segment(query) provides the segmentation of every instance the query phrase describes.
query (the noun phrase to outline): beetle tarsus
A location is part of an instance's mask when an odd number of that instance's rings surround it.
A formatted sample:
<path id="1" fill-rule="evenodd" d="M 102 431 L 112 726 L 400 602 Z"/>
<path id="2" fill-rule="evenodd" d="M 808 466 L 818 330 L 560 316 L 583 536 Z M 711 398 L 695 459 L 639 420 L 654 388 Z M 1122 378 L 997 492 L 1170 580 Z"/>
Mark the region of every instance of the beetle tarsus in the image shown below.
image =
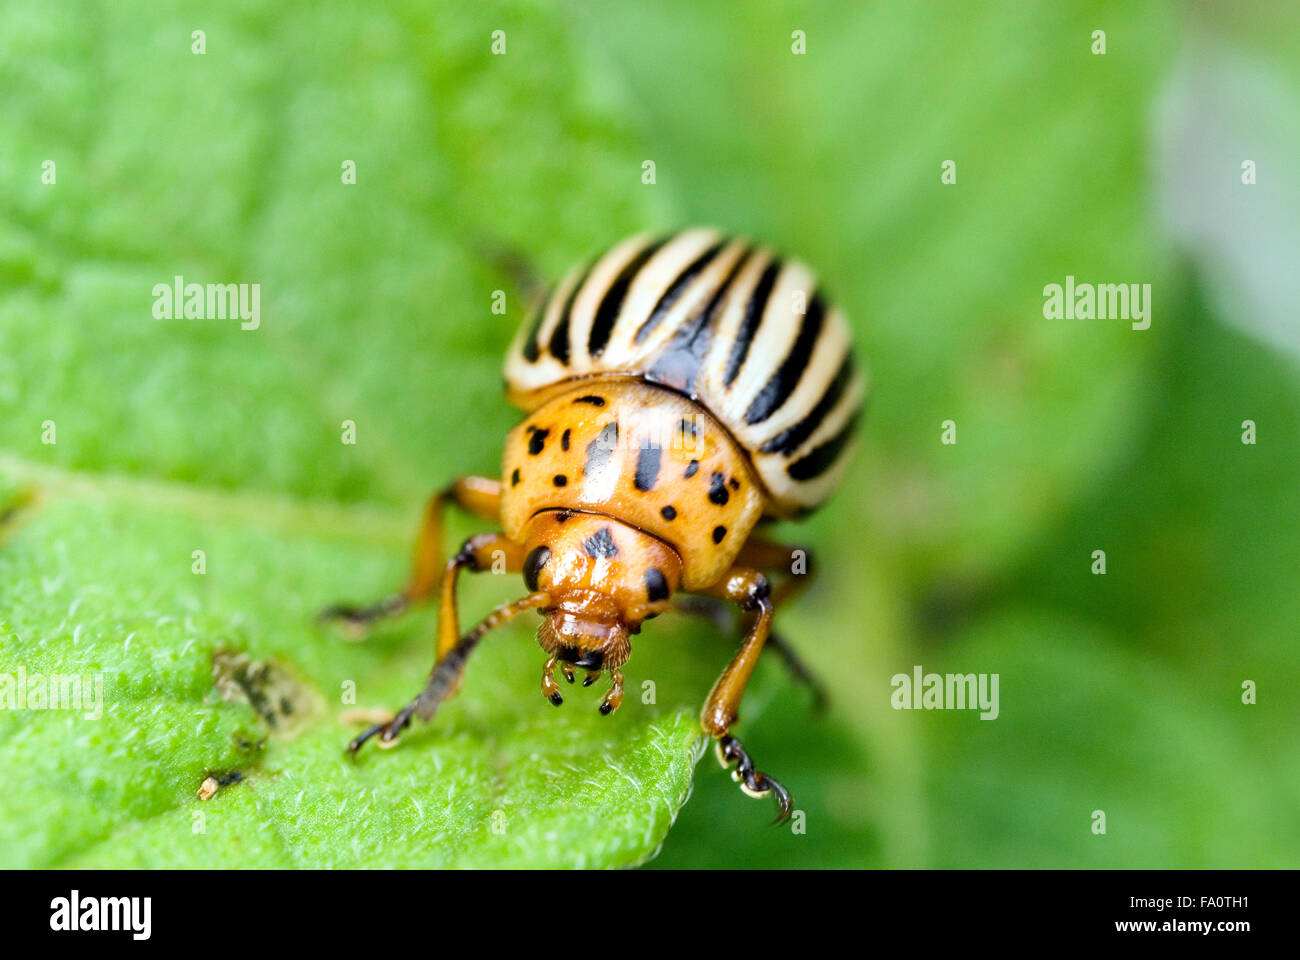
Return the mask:
<path id="1" fill-rule="evenodd" d="M 317 616 L 317 622 L 339 622 L 358 630 L 363 630 L 378 620 L 404 612 L 410 604 L 405 595 L 398 593 L 389 596 L 373 604 L 366 606 L 359 606 L 344 604 L 337 604 L 324 609 Z"/>
<path id="2" fill-rule="evenodd" d="M 725 769 L 733 763 L 737 764 L 731 775 L 746 795 L 757 799 L 772 794 L 777 802 L 778 814 L 773 824 L 781 824 L 789 820 L 792 814 L 792 799 L 790 793 L 780 782 L 755 768 L 752 760 L 738 739 L 727 734 L 716 741 L 718 760 Z"/>

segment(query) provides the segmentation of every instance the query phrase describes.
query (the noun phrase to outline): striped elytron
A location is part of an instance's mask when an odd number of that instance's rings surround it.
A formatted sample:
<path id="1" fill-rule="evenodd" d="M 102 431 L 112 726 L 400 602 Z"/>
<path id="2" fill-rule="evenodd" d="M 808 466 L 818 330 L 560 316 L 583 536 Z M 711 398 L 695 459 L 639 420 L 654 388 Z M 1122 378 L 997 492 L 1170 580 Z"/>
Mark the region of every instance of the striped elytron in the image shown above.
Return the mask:
<path id="1" fill-rule="evenodd" d="M 748 612 L 741 646 L 708 695 L 700 720 L 746 794 L 776 796 L 782 819 L 790 814 L 790 795 L 779 782 L 758 770 L 731 731 L 745 687 L 765 644 L 778 652 L 801 680 L 810 675 L 771 629 L 774 606 L 804 586 L 807 554 L 753 534 L 760 520 L 804 514 L 827 498 L 842 472 L 865 392 L 865 380 L 855 365 L 847 326 L 805 266 L 711 229 L 691 229 L 663 238 L 634 237 L 571 272 L 542 302 L 521 330 L 505 362 L 508 395 L 528 416 L 507 436 L 501 480 L 465 476 L 429 500 L 409 582 L 401 592 L 367 608 L 334 607 L 327 614 L 361 624 L 440 594 L 437 660 L 424 690 L 388 722 L 374 726 L 350 743 L 353 752 L 373 736 L 390 745 L 415 715 L 427 720 L 458 686 L 467 657 L 487 630 L 531 608 L 543 616 L 537 639 L 549 657 L 543 671 L 542 691 L 556 706 L 562 702 L 556 671 L 572 684 L 575 667 L 586 671 L 585 687 L 607 672 L 612 682 L 599 707 L 606 714 L 620 705 L 631 639 L 645 621 L 671 609 L 718 614 L 718 601 L 732 601 Z M 529 595 L 497 608 L 467 634 L 460 633 L 456 604 L 457 573 L 492 568 L 494 555 L 523 576 Z M 440 561 L 441 512 L 448 501 L 498 524 L 501 530 L 470 538 L 444 566 Z"/>

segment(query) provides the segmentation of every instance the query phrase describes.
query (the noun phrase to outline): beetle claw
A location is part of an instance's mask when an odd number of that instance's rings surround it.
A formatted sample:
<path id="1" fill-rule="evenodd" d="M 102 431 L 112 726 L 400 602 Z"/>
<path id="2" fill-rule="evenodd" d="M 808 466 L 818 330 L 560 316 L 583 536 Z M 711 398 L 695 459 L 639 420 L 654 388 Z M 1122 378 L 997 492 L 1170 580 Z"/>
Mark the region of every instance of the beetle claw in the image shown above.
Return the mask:
<path id="1" fill-rule="evenodd" d="M 383 749 L 390 749 L 397 745 L 397 740 L 403 730 L 410 724 L 413 708 L 408 706 L 401 711 L 389 721 L 372 725 L 348 744 L 348 754 L 354 757 L 363 745 L 369 740 L 378 735 L 377 745 Z"/>
<path id="2" fill-rule="evenodd" d="M 773 823 L 781 824 L 789 820 L 792 814 L 792 799 L 788 790 L 777 780 L 755 769 L 752 760 L 737 738 L 727 735 L 718 739 L 715 746 L 718 760 L 725 769 L 733 763 L 737 764 L 731 772 L 732 779 L 739 784 L 743 793 L 754 798 L 761 798 L 771 794 L 776 798 L 779 813 Z"/>

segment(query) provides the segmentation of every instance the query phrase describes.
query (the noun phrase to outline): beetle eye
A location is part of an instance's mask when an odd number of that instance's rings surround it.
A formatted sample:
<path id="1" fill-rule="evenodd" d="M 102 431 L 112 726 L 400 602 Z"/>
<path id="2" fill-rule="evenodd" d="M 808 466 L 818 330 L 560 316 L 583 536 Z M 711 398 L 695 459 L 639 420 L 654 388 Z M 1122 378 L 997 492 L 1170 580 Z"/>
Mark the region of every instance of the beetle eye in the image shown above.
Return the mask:
<path id="1" fill-rule="evenodd" d="M 549 561 L 552 552 L 548 546 L 540 545 L 531 550 L 525 560 L 523 571 L 524 581 L 529 590 L 534 592 L 538 591 L 538 577 L 543 566 Z"/>

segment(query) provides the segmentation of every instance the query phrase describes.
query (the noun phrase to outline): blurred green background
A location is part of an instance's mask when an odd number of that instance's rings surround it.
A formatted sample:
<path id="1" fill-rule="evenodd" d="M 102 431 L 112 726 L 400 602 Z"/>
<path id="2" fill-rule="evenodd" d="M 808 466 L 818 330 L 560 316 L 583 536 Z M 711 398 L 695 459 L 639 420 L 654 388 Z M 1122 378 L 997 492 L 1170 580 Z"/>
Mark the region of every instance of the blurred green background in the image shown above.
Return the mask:
<path id="1" fill-rule="evenodd" d="M 814 264 L 851 319 L 874 389 L 852 473 L 831 505 L 785 536 L 811 544 L 822 576 L 777 622 L 830 687 L 832 709 L 819 719 L 774 662 L 764 665 L 742 713 L 746 746 L 795 792 L 807 833 L 765 828 L 771 809 L 744 799 L 708 754 L 653 867 L 1170 867 L 1300 865 L 1300 660 L 1295 651 L 1300 540 L 1300 315 L 1300 24 L 1294 4 L 1126 3 L 225 3 L 15 2 L 0 14 L 0 503 L 33 496 L 0 539 L 0 635 L 6 660 L 111 670 L 136 705 L 151 703 L 151 677 L 178 684 L 155 718 L 175 736 L 155 743 L 137 713 L 101 733 L 47 716 L 0 715 L 0 765 L 31 788 L 0 805 L 10 864 L 221 863 L 214 852 L 152 856 L 188 830 L 150 834 L 149 820 L 193 802 L 189 701 L 204 703 L 199 733 L 216 738 L 237 721 L 206 700 L 206 662 L 188 652 L 225 645 L 288 658 L 322 690 L 363 675 L 369 704 L 400 704 L 426 670 L 433 615 L 424 612 L 355 647 L 311 628 L 311 612 L 332 600 L 376 596 L 400 580 L 422 498 L 456 474 L 498 470 L 501 441 L 517 415 L 500 397 L 500 359 L 522 315 L 520 291 L 480 253 L 485 241 L 518 248 L 549 278 L 630 232 L 708 222 L 752 235 Z M 582 770 L 587 721 L 557 720 L 534 690 L 541 652 L 522 625 L 470 667 L 462 730 L 524 725 L 543 744 L 551 720 Z M 661 679 L 667 717 L 690 716 L 732 648 L 701 625 L 662 619 L 639 636 L 628 675 Z M 262 325 L 153 319 L 151 287 L 178 274 L 198 282 L 260 282 Z M 891 675 L 925 671 L 1000 674 L 1000 716 L 890 709 Z M 1152 285 L 1152 324 L 1043 318 L 1043 286 L 1065 279 Z M 267 754 L 289 796 L 347 773 L 332 752 L 347 732 L 330 722 L 318 737 Z M 220 856 L 269 865 L 280 854 L 238 832 L 275 814 L 252 805 Z M 406 827 L 341 860 L 370 866 L 400 861 Z M 188 569 L 193 530 L 222 559 L 198 586 Z M 568 850 L 596 843 L 603 812 L 576 834 L 546 830 L 537 835 Z M 393 755 L 412 778 L 438 737 L 424 735 Z M 472 583 L 467 611 L 507 598 L 517 585 Z M 132 630 L 148 638 L 142 660 L 107 660 Z M 668 801 L 645 834 L 653 848 L 677 806 Z M 455 838 L 416 863 L 454 862 Z M 341 420 L 357 422 L 358 445 L 339 443 Z M 508 316 L 490 312 L 493 290 L 508 290 Z M 957 444 L 940 443 L 942 421 L 956 421 Z M 58 424 L 57 445 L 41 443 L 44 421 Z M 1242 444 L 1242 421 L 1255 421 L 1258 443 Z M 608 729 L 634 738 L 635 715 Z"/>

